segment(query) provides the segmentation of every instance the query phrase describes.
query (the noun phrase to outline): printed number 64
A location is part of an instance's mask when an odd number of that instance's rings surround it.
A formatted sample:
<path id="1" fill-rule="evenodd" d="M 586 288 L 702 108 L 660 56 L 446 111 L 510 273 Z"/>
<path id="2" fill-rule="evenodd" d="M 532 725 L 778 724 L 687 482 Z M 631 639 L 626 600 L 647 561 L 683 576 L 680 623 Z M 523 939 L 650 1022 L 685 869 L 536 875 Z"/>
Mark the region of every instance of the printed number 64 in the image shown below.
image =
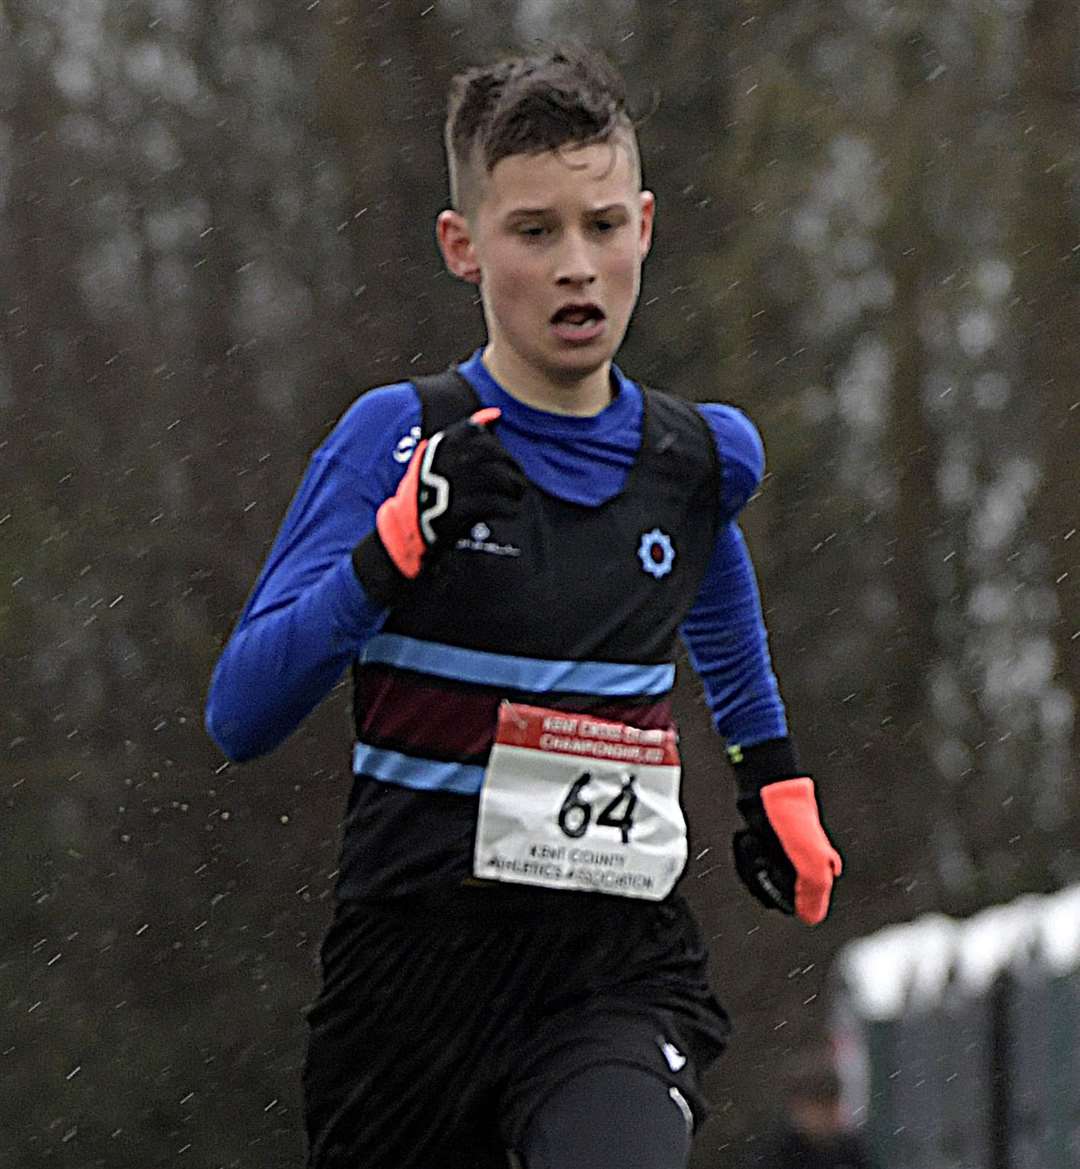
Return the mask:
<path id="1" fill-rule="evenodd" d="M 566 836 L 575 839 L 581 838 L 589 828 L 593 812 L 592 805 L 582 797 L 583 790 L 592 779 L 591 773 L 585 772 L 572 783 L 558 813 L 558 823 L 561 830 Z M 622 784 L 619 793 L 602 808 L 596 820 L 597 825 L 619 828 L 622 843 L 627 844 L 634 821 L 633 817 L 637 802 L 637 795 L 633 787 L 635 778 L 631 773 Z"/>

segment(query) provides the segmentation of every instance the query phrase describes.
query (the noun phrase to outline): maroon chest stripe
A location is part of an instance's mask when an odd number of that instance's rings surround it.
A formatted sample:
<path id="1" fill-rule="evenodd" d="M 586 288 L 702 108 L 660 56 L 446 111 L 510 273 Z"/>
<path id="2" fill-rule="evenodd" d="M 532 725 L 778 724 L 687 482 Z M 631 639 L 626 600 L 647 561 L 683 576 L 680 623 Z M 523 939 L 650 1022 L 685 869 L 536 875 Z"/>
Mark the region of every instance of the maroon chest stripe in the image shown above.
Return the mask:
<path id="1" fill-rule="evenodd" d="M 594 696 L 559 694 L 528 695 L 482 686 L 433 682 L 430 678 L 400 670 L 368 665 L 357 671 L 355 694 L 358 738 L 364 743 L 433 759 L 483 763 L 491 747 L 497 722 L 499 702 L 507 699 L 562 710 L 571 710 L 617 720 L 646 729 L 668 727 L 672 722 L 671 696 L 611 699 Z"/>

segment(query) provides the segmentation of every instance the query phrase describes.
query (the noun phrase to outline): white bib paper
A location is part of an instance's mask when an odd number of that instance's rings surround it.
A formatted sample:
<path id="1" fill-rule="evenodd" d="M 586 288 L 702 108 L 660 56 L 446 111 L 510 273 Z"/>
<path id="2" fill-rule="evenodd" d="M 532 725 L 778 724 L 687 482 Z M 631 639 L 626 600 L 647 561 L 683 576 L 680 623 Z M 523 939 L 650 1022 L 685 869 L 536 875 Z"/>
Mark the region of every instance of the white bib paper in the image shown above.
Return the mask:
<path id="1" fill-rule="evenodd" d="M 659 901 L 672 890 L 687 861 L 686 825 L 679 799 L 681 770 L 674 729 L 648 730 L 589 716 L 503 702 L 497 732 L 481 791 L 473 870 L 476 877 L 560 889 L 586 890 Z"/>

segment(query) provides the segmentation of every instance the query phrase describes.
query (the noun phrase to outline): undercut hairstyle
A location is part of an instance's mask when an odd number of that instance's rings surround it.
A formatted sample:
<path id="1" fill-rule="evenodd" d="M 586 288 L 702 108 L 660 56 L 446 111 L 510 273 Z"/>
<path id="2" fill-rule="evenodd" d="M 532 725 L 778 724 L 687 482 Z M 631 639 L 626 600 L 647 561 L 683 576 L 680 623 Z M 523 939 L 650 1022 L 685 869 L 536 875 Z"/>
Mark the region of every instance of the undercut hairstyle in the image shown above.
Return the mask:
<path id="1" fill-rule="evenodd" d="M 574 147 L 598 144 L 626 144 L 636 180 L 640 186 L 640 163 L 634 121 L 628 111 L 625 84 L 615 67 L 599 52 L 575 46 L 557 46 L 526 56 L 515 56 L 459 74 L 451 81 L 445 137 L 452 207 L 467 216 L 473 212 L 481 199 L 484 180 L 501 160 L 511 156 L 540 154 L 568 146 Z"/>

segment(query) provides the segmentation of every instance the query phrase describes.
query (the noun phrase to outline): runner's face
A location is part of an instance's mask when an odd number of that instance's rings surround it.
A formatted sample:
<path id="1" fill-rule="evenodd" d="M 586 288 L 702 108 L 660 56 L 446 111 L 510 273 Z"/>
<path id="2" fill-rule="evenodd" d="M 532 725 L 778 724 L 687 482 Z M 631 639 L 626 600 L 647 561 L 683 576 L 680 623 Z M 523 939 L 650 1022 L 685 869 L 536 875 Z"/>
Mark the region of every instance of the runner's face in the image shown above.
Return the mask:
<path id="1" fill-rule="evenodd" d="M 576 382 L 608 366 L 623 339 L 639 292 L 641 265 L 651 242 L 654 197 L 639 189 L 636 170 L 625 142 L 566 148 L 537 155 L 517 155 L 501 160 L 486 179 L 482 199 L 471 221 L 471 235 L 491 349 L 506 367 L 524 363 L 554 383 Z"/>

